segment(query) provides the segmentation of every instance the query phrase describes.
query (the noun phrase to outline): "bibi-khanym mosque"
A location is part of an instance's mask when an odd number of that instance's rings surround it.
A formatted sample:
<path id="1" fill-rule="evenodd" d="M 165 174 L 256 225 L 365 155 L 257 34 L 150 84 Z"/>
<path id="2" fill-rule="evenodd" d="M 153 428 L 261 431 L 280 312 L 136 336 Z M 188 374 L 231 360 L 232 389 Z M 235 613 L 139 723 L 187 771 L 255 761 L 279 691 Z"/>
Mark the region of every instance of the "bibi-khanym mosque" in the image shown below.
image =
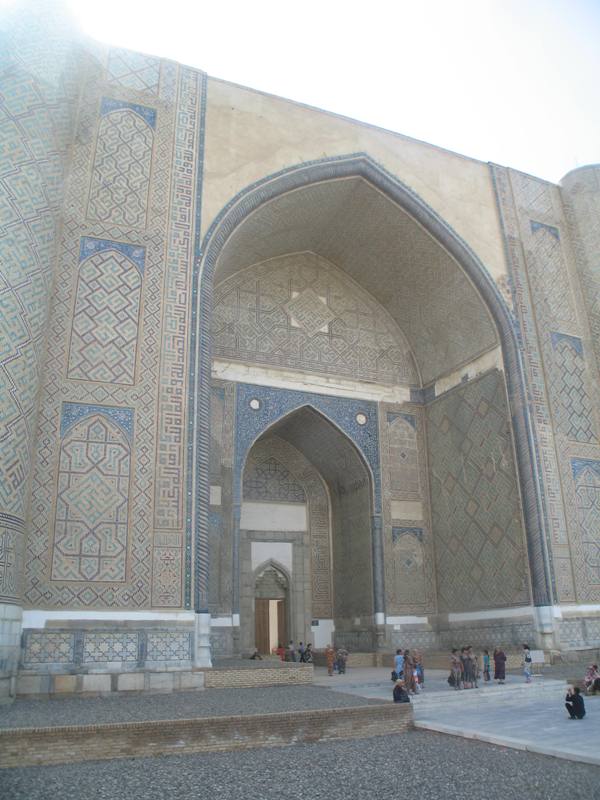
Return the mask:
<path id="1" fill-rule="evenodd" d="M 484 646 L 521 644 L 562 651 L 600 646 L 600 165 L 573 170 L 557 185 L 497 164 L 481 162 L 407 137 L 221 80 L 171 61 L 97 44 L 73 35 L 57 20 L 20 17 L 4 32 L 0 55 L 0 692 L 43 691 L 50 676 L 209 668 L 215 657 L 271 650 L 282 640 L 311 641 L 317 650 L 331 642 L 360 653 L 390 652 L 400 645 L 435 651 L 466 642 Z"/>

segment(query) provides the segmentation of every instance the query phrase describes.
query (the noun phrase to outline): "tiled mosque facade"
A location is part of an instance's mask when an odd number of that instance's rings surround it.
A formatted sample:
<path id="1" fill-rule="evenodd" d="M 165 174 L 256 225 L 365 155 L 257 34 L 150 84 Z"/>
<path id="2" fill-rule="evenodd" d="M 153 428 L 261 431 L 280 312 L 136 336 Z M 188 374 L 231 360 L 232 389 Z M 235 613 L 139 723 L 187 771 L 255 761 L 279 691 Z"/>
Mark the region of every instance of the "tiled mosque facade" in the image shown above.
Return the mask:
<path id="1" fill-rule="evenodd" d="M 262 634 L 258 599 L 279 604 L 279 617 L 262 620 L 273 635 L 366 651 L 412 645 L 436 649 L 463 642 L 511 645 L 527 639 L 546 649 L 600 647 L 600 166 L 580 167 L 556 185 L 495 164 L 485 164 L 402 136 L 225 82 L 173 62 L 82 40 L 59 15 L 45 22 L 20 12 L 11 20 L 0 47 L 0 692 L 8 696 L 21 672 L 185 668 L 254 648 Z"/>

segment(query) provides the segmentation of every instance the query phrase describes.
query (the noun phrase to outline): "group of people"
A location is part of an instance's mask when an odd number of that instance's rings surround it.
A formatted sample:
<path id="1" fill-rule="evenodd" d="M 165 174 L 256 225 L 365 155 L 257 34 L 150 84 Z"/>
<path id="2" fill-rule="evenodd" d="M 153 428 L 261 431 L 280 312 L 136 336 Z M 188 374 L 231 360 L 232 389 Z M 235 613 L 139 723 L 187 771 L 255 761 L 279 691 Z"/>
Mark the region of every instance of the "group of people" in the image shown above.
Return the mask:
<path id="1" fill-rule="evenodd" d="M 478 688 L 478 683 L 480 675 L 480 667 L 478 657 L 473 651 L 472 645 L 462 647 L 459 654 L 458 649 L 452 648 L 450 659 L 450 673 L 448 677 L 448 683 L 457 690 L 464 689 Z M 489 680 L 489 654 L 486 649 L 484 652 L 484 676 L 485 680 Z"/>
<path id="2" fill-rule="evenodd" d="M 474 652 L 471 645 L 462 647 L 460 651 L 456 648 L 452 649 L 450 660 L 450 673 L 447 682 L 457 690 L 464 689 L 478 688 L 478 684 L 481 674 L 480 664 L 478 655 Z M 506 679 L 506 665 L 507 657 L 502 648 L 496 647 L 490 657 L 489 650 L 484 649 L 482 655 L 482 669 L 484 682 L 490 682 L 492 678 L 491 668 L 493 663 L 493 679 L 499 684 L 504 684 Z M 522 667 L 526 683 L 530 683 L 532 678 L 532 658 L 530 649 L 528 644 L 522 644 Z"/>
<path id="3" fill-rule="evenodd" d="M 290 662 L 309 663 L 313 663 L 313 652 L 311 643 L 307 643 L 299 642 L 297 649 L 293 640 L 290 641 L 286 648 L 280 642 L 275 652 L 279 657 L 281 661 Z"/>
<path id="4" fill-rule="evenodd" d="M 345 674 L 347 665 L 348 656 L 348 652 L 345 648 L 341 647 L 335 650 L 331 644 L 328 644 L 325 650 L 325 656 L 328 675 L 331 676 L 336 672 L 339 674 Z"/>
<path id="5" fill-rule="evenodd" d="M 394 669 L 392 673 L 392 680 L 394 681 L 393 698 L 395 703 L 403 703 L 410 702 L 410 694 L 416 695 L 424 689 L 424 673 L 423 656 L 420 651 L 414 651 L 398 649 L 395 656 L 394 663 Z"/>

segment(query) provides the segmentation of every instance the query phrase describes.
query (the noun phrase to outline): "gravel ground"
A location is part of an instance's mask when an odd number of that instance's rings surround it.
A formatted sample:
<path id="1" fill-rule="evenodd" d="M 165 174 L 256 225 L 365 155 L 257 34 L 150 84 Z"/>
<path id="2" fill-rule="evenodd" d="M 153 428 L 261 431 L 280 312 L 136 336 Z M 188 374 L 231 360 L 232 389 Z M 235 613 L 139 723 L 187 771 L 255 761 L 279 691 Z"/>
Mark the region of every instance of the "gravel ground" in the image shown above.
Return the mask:
<path id="1" fill-rule="evenodd" d="M 234 689 L 214 689 L 199 691 L 158 694 L 123 694 L 105 697 L 68 697 L 52 699 L 17 699 L 12 705 L 0 705 L 0 728 L 31 727 L 41 727 L 63 725 L 79 725 L 136 721 L 254 714 L 357 706 L 379 702 L 310 685 L 292 685 L 288 686 Z"/>
<path id="2" fill-rule="evenodd" d="M 597 800 L 600 796 L 600 768 L 427 732 L 414 731 L 404 735 L 223 753 L 95 762 L 57 766 L 3 770 L 0 774 L 0 796 L 5 800 L 116 800 L 190 800 L 217 797 L 221 800 L 282 800 L 321 800 L 396 800 L 400 797 L 413 797 L 419 800 L 541 800 Z"/>

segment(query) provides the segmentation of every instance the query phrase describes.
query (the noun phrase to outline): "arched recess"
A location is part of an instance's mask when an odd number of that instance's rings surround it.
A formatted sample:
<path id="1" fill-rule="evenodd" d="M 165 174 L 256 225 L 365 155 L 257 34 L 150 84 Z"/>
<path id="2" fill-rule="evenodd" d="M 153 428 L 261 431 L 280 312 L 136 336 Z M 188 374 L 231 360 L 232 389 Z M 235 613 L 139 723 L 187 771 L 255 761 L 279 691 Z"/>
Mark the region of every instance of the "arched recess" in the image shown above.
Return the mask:
<path id="1" fill-rule="evenodd" d="M 270 547 L 290 574 L 290 635 L 296 640 L 311 640 L 310 621 L 323 615 L 316 610 L 323 608 L 314 571 L 322 559 L 331 563 L 331 571 L 333 604 L 327 603 L 329 611 L 321 623 L 335 629 L 336 642 L 357 649 L 372 649 L 376 639 L 374 611 L 382 611 L 383 585 L 380 527 L 380 514 L 373 513 L 373 479 L 367 460 L 351 436 L 313 406 L 299 405 L 281 416 L 266 415 L 259 428 L 260 434 L 250 442 L 241 444 L 234 473 L 234 495 L 240 496 L 239 512 L 233 514 L 240 520 L 233 533 L 233 558 L 234 609 L 240 613 L 241 649 L 246 650 L 253 646 L 249 638 L 254 628 L 251 612 L 252 576 L 258 563 L 270 556 Z M 291 486 L 291 503 L 275 504 L 275 487 L 266 493 L 267 502 L 247 502 L 257 495 L 240 495 L 237 488 L 246 474 L 246 489 L 254 485 L 255 472 L 246 468 L 249 462 L 269 455 L 269 445 L 275 445 L 273 451 L 280 459 L 294 451 L 298 454 L 295 466 L 305 465 L 303 471 L 291 476 L 287 469 L 285 479 Z M 310 485 L 315 470 L 327 487 L 328 505 L 325 531 L 313 532 L 310 500 L 321 500 Z M 269 462 L 274 469 L 276 460 Z"/>
<path id="2" fill-rule="evenodd" d="M 207 414 L 211 367 L 210 319 L 212 304 L 213 282 L 218 261 L 234 235 L 252 216 L 272 202 L 308 188 L 357 179 L 387 200 L 426 238 L 463 277 L 463 292 L 474 292 L 483 304 L 501 345 L 514 434 L 527 538 L 534 605 L 550 605 L 553 600 L 553 581 L 541 491 L 541 477 L 532 436 L 522 362 L 513 318 L 489 273 L 476 255 L 451 227 L 412 190 L 365 155 L 360 153 L 298 165 L 270 176 L 250 186 L 231 200 L 214 221 L 204 239 L 199 256 L 192 349 L 191 413 L 192 463 L 196 464 L 194 508 L 196 539 L 195 585 L 195 607 L 198 612 L 206 608 L 207 575 L 206 540 L 208 487 L 207 472 L 208 423 Z M 455 291 L 455 298 L 448 297 L 447 316 L 457 324 L 467 316 L 461 306 L 461 291 Z"/>

